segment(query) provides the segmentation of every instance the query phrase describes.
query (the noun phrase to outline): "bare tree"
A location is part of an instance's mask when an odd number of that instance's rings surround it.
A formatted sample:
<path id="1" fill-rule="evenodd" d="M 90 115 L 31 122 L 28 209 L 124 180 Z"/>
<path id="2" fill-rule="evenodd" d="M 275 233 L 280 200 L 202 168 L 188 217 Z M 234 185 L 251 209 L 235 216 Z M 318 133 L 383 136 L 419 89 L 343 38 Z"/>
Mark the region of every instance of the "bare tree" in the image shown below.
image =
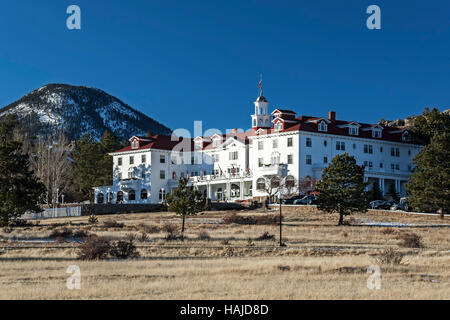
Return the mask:
<path id="1" fill-rule="evenodd" d="M 47 190 L 45 200 L 46 204 L 57 203 L 57 189 L 61 192 L 65 191 L 70 185 L 71 181 L 72 167 L 72 162 L 70 158 L 70 154 L 74 148 L 74 144 L 68 141 L 66 137 L 62 132 L 58 132 L 50 136 L 39 136 L 33 139 L 20 132 L 14 132 L 16 138 L 23 142 L 23 151 L 29 154 L 30 164 L 30 168 L 45 186 Z"/>
<path id="2" fill-rule="evenodd" d="M 298 184 L 298 192 L 301 194 L 305 194 L 309 192 L 314 191 L 318 180 L 307 176 L 307 177 L 299 179 Z"/>

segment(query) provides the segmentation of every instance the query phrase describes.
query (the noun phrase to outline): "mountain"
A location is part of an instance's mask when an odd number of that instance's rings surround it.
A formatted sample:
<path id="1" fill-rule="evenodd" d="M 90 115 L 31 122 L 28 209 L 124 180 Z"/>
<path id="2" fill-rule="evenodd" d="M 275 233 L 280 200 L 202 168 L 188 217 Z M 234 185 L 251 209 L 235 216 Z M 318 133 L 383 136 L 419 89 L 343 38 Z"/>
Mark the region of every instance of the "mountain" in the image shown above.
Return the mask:
<path id="1" fill-rule="evenodd" d="M 88 133 L 97 139 L 100 139 L 105 130 L 109 130 L 121 140 L 128 139 L 134 135 L 145 135 L 148 131 L 152 134 L 170 134 L 171 130 L 165 126 L 131 107 L 120 100 L 101 90 L 95 88 L 62 84 L 49 84 L 31 92 L 12 104 L 0 109 L 0 119 L 10 114 L 17 114 L 23 129 L 33 133 L 48 134 L 62 129 L 70 140 L 79 139 L 84 133 Z"/>

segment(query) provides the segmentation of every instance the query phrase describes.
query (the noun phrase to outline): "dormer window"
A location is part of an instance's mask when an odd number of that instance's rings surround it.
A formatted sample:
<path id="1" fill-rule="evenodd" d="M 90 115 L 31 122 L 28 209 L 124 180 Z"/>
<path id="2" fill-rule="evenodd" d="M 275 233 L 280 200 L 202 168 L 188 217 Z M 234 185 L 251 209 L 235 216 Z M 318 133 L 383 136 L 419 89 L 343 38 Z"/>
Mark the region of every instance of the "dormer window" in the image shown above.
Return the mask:
<path id="1" fill-rule="evenodd" d="M 379 129 L 373 129 L 372 132 L 372 137 L 375 138 L 381 138 L 381 130 Z"/>
<path id="2" fill-rule="evenodd" d="M 139 144 L 137 140 L 133 140 L 131 145 L 132 147 L 132 149 L 137 149 L 139 148 Z"/>
<path id="3" fill-rule="evenodd" d="M 349 134 L 351 135 L 355 135 L 356 137 L 359 133 L 358 127 L 349 127 Z"/>
<path id="4" fill-rule="evenodd" d="M 277 122 L 275 126 L 275 130 L 279 131 L 282 130 L 283 130 L 283 124 L 281 122 Z"/>
<path id="5" fill-rule="evenodd" d="M 412 141 L 412 137 L 410 133 L 407 131 L 405 131 L 402 135 L 402 140 L 405 141 Z"/>
<path id="6" fill-rule="evenodd" d="M 318 126 L 318 130 L 324 132 L 328 131 L 327 130 L 327 124 L 323 121 L 321 121 Z"/>

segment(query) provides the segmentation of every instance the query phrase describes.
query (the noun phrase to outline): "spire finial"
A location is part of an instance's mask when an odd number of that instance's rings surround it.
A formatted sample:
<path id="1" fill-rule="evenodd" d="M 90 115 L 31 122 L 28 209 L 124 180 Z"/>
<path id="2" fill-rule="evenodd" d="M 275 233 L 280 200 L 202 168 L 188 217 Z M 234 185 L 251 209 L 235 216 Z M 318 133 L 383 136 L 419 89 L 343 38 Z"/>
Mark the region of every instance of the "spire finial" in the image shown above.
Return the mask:
<path id="1" fill-rule="evenodd" d="M 260 90 L 260 96 L 264 95 L 263 94 L 262 83 L 263 76 L 262 78 L 262 72 L 260 75 L 260 80 L 258 86 Z"/>

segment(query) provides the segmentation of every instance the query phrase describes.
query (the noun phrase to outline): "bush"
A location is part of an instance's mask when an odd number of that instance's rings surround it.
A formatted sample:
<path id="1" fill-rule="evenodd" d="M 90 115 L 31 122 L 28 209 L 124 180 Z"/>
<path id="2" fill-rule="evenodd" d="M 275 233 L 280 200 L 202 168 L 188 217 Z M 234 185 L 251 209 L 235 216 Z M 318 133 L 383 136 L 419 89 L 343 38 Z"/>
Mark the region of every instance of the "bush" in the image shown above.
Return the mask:
<path id="1" fill-rule="evenodd" d="M 413 233 L 406 233 L 401 235 L 397 238 L 401 240 L 398 245 L 402 247 L 411 248 L 421 248 L 425 247 L 423 245 L 421 236 L 418 235 Z"/>
<path id="2" fill-rule="evenodd" d="M 110 250 L 111 246 L 110 241 L 104 238 L 99 237 L 96 235 L 89 235 L 85 240 L 79 247 L 80 250 L 78 255 L 79 259 L 86 260 L 95 260 L 106 259 Z"/>
<path id="3" fill-rule="evenodd" d="M 272 234 L 267 233 L 269 232 L 264 232 L 262 235 L 255 239 L 255 240 L 259 241 L 270 240 L 275 240 L 275 236 Z"/>
<path id="4" fill-rule="evenodd" d="M 389 235 L 395 233 L 395 230 L 392 228 L 383 228 L 381 232 L 386 235 Z"/>
<path id="5" fill-rule="evenodd" d="M 145 242 L 149 241 L 149 237 L 147 233 L 146 232 L 142 232 L 137 236 L 136 237 L 136 238 L 138 241 Z"/>
<path id="6" fill-rule="evenodd" d="M 187 237 L 183 237 L 183 235 L 182 234 L 174 233 L 168 233 L 165 238 L 166 241 L 174 241 L 178 240 L 182 241 Z"/>
<path id="7" fill-rule="evenodd" d="M 235 213 L 230 213 L 232 214 L 227 215 L 223 220 L 225 224 L 230 224 L 234 223 L 244 225 L 274 225 L 279 224 L 279 216 L 277 215 L 269 215 L 247 216 L 240 216 Z"/>
<path id="8" fill-rule="evenodd" d="M 110 253 L 112 257 L 119 259 L 135 258 L 139 257 L 139 254 L 133 240 L 124 241 L 120 240 L 113 243 L 110 248 Z"/>
<path id="9" fill-rule="evenodd" d="M 103 226 L 106 228 L 123 228 L 124 226 L 124 224 L 122 223 L 118 223 L 116 220 L 110 219 L 103 221 Z"/>
<path id="10" fill-rule="evenodd" d="M 165 232 L 170 233 L 168 234 L 175 233 L 178 229 L 178 227 L 174 224 L 170 223 L 166 223 L 166 225 L 165 223 L 161 229 Z"/>
<path id="11" fill-rule="evenodd" d="M 403 253 L 396 251 L 391 248 L 389 248 L 384 251 L 376 258 L 377 262 L 381 264 L 385 264 L 400 265 L 402 262 L 404 255 Z"/>
<path id="12" fill-rule="evenodd" d="M 223 239 L 219 242 L 223 245 L 229 245 L 230 241 L 229 239 Z"/>
<path id="13" fill-rule="evenodd" d="M 153 233 L 158 233 L 160 232 L 160 228 L 158 226 L 152 225 L 147 225 L 143 223 L 141 223 L 137 225 L 137 228 L 142 231 L 146 233 L 152 234 Z"/>
<path id="14" fill-rule="evenodd" d="M 72 230 L 68 228 L 62 228 L 60 229 L 56 229 L 52 231 L 49 237 L 50 238 L 54 239 L 61 238 L 68 238 L 73 236 Z"/>
<path id="15" fill-rule="evenodd" d="M 209 234 L 205 231 L 200 231 L 202 232 L 199 232 L 198 236 L 200 240 L 210 240 L 211 238 Z"/>
<path id="16" fill-rule="evenodd" d="M 98 222 L 98 218 L 93 214 L 89 216 L 88 220 L 88 224 L 93 225 L 97 224 Z"/>

